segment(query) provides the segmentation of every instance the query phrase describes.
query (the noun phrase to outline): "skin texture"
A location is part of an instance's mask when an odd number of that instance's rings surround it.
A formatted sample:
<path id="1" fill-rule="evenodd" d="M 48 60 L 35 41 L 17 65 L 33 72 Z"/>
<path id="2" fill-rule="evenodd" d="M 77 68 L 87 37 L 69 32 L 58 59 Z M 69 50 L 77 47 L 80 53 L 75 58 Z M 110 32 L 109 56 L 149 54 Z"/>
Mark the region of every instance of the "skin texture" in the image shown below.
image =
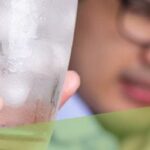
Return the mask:
<path id="1" fill-rule="evenodd" d="M 130 97 L 128 97 L 123 93 L 122 86 L 120 82 L 120 79 L 124 73 L 128 72 L 130 75 L 133 74 L 133 77 L 139 75 L 144 79 L 147 77 L 149 81 L 150 73 L 149 67 L 150 65 L 150 48 L 143 49 L 142 45 L 150 40 L 147 32 L 149 32 L 148 24 L 149 22 L 144 18 L 137 17 L 134 23 L 132 17 L 136 17 L 134 15 L 129 17 L 127 16 L 128 21 L 125 20 L 125 26 L 123 26 L 123 30 L 126 34 L 129 30 L 131 38 L 136 37 L 134 41 L 128 39 L 124 36 L 122 36 L 118 30 L 118 23 L 117 21 L 120 5 L 119 1 L 109 0 L 80 0 L 79 3 L 78 15 L 73 50 L 71 61 L 70 68 L 76 70 L 79 74 L 81 78 L 81 86 L 79 90 L 80 94 L 83 98 L 89 105 L 93 111 L 97 113 L 104 112 L 109 112 L 116 111 L 125 110 L 133 108 L 149 106 L 149 103 L 143 103 L 136 101 Z M 140 23 L 140 26 L 134 26 L 138 23 Z"/>

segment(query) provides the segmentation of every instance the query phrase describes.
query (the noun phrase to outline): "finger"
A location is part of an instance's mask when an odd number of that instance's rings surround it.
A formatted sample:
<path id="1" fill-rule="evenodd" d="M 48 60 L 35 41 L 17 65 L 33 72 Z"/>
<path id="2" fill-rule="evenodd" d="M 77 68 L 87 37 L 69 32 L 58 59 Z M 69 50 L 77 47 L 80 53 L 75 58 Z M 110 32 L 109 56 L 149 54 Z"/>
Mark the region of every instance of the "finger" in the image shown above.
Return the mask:
<path id="1" fill-rule="evenodd" d="M 63 104 L 76 92 L 80 85 L 80 78 L 78 74 L 74 71 L 68 71 L 67 75 L 66 76 L 63 88 L 62 96 L 61 99 L 60 106 L 61 108 Z"/>

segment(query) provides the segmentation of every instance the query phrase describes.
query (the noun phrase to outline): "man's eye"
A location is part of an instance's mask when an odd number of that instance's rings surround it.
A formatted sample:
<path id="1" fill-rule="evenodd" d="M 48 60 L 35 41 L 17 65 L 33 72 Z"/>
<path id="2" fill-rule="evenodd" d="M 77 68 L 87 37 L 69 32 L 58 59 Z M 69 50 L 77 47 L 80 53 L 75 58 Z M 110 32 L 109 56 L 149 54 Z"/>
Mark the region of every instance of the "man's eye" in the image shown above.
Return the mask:
<path id="1" fill-rule="evenodd" d="M 148 0 L 121 0 L 121 4 L 122 8 L 123 9 L 127 11 L 130 11 L 136 14 L 142 15 L 146 17 L 150 17 L 150 1 Z"/>
<path id="2" fill-rule="evenodd" d="M 127 0 L 121 0 L 121 3 L 122 7 L 128 7 L 129 3 L 129 1 Z"/>
<path id="3" fill-rule="evenodd" d="M 149 45 L 150 43 L 150 19 L 147 19 L 149 18 L 143 16 L 129 11 L 125 11 L 120 17 L 119 22 L 119 31 L 121 34 L 123 36 L 129 40 L 137 44 L 142 45 Z"/>

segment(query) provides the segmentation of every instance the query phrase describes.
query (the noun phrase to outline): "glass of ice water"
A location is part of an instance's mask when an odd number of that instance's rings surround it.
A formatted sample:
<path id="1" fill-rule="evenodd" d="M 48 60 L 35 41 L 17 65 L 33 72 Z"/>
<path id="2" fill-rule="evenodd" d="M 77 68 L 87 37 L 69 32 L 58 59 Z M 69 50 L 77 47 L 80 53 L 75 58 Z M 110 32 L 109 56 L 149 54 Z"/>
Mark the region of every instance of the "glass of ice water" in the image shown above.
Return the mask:
<path id="1" fill-rule="evenodd" d="M 7 0 L 1 0 L 0 3 L 0 70 L 0 127 L 17 127 L 19 126 L 50 121 L 53 117 L 56 110 L 62 87 L 70 56 L 74 30 L 77 4 L 77 0 Z"/>

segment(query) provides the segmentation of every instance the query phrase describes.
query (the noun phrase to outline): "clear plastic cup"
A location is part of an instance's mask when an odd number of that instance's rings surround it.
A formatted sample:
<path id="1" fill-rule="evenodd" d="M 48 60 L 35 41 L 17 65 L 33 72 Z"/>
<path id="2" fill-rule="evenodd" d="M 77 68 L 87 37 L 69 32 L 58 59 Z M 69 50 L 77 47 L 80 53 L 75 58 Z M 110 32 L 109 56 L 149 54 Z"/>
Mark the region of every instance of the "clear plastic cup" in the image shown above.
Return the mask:
<path id="1" fill-rule="evenodd" d="M 57 108 L 64 79 L 67 69 L 71 51 L 76 16 L 77 4 L 77 0 L 1 0 L 0 3 L 0 128 L 4 127 L 7 129 L 14 127 L 21 127 L 25 125 L 33 125 L 39 123 L 46 123 L 53 119 L 55 113 Z M 0 139 L 2 134 L 0 133 Z"/>

